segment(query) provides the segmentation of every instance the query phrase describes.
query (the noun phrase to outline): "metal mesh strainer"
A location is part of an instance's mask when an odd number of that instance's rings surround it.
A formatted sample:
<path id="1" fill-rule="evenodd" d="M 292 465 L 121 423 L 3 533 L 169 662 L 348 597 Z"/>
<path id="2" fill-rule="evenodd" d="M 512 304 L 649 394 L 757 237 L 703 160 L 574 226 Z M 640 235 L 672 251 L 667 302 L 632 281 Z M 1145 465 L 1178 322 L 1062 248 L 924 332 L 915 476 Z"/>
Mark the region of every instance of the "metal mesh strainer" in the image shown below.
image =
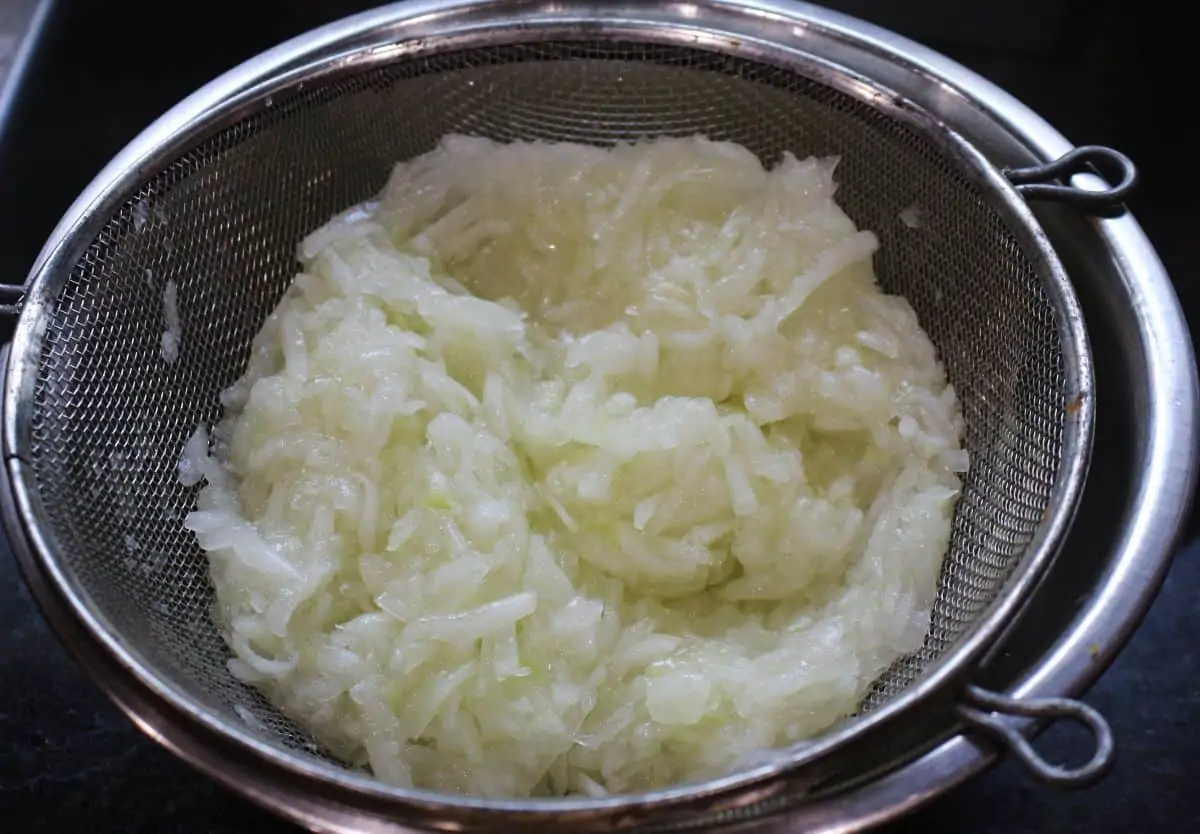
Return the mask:
<path id="1" fill-rule="evenodd" d="M 855 221 L 881 238 L 875 267 L 885 289 L 908 297 L 937 347 L 963 403 L 971 461 L 927 643 L 880 678 L 862 706 L 863 716 L 825 739 L 829 749 L 929 696 L 980 655 L 1015 613 L 1068 525 L 1086 466 L 1091 422 L 1087 344 L 1072 291 L 1025 204 L 981 157 L 911 106 L 851 75 L 784 49 L 714 38 L 684 46 L 672 31 L 605 33 L 548 25 L 516 32 L 498 24 L 493 30 L 330 58 L 229 98 L 131 164 L 62 237 L 32 283 L 14 349 L 5 404 L 14 494 L 40 562 L 122 660 L 186 715 L 235 738 L 256 740 L 274 763 L 301 770 L 327 757 L 305 734 L 227 672 L 228 651 L 210 621 L 211 590 L 205 558 L 180 523 L 195 497 L 175 479 L 179 450 L 196 425 L 219 417 L 218 392 L 241 374 L 253 336 L 296 272 L 295 243 L 334 213 L 377 192 L 395 162 L 428 151 L 446 132 L 593 142 L 699 133 L 744 144 L 770 164 L 784 152 L 839 155 L 839 202 Z M 177 282 L 184 346 L 174 365 L 161 358 L 163 288 L 168 279 Z M 354 790 L 390 792 L 346 776 Z"/>

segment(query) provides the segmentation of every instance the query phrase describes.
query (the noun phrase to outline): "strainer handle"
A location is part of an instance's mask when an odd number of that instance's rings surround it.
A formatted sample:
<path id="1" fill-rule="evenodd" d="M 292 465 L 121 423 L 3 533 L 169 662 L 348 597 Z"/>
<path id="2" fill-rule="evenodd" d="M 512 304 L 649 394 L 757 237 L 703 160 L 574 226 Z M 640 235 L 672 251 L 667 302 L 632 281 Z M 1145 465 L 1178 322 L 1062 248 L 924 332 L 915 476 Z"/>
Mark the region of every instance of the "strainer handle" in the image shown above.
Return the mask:
<path id="1" fill-rule="evenodd" d="M 1137 169 L 1129 158 L 1120 152 L 1104 146 L 1088 145 L 1077 147 L 1055 160 L 1044 164 L 1020 168 L 1006 168 L 1003 173 L 1021 195 L 1030 200 L 1043 200 L 1063 203 L 1100 217 L 1116 217 L 1125 211 L 1125 202 L 1137 185 L 1139 177 Z M 1074 174 L 1098 173 L 1117 183 L 1102 190 L 1089 190 L 1066 184 Z"/>
<path id="2" fill-rule="evenodd" d="M 24 295 L 26 287 L 20 285 L 0 284 L 0 318 L 7 317 L 16 318 L 20 311 L 20 303 Z"/>
<path id="3" fill-rule="evenodd" d="M 1038 780 L 1053 787 L 1078 788 L 1089 786 L 1105 778 L 1115 761 L 1115 744 L 1110 726 L 1099 712 L 1081 701 L 1066 698 L 1022 699 L 1012 698 L 969 684 L 964 690 L 957 708 L 958 715 L 970 726 L 984 733 L 1002 745 Z M 1074 767 L 1052 764 L 1040 755 L 1025 736 L 1005 720 L 1005 716 L 1055 720 L 1071 720 L 1085 727 L 1093 738 L 1094 751 L 1088 762 Z"/>

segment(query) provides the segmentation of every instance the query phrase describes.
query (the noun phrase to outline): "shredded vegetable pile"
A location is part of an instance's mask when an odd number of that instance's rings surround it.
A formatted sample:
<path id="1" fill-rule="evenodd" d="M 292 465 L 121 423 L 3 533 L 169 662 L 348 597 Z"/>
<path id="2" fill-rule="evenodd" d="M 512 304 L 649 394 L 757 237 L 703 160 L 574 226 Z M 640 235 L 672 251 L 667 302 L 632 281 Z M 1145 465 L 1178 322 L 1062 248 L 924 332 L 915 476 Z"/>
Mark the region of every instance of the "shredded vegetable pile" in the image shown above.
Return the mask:
<path id="1" fill-rule="evenodd" d="M 218 621 L 233 652 L 230 668 L 341 758 L 391 783 L 495 797 L 629 792 L 723 774 L 761 751 L 811 737 L 852 713 L 879 673 L 924 641 L 966 458 L 957 398 L 909 304 L 878 289 L 871 269 L 876 237 L 855 227 L 834 201 L 834 160 L 785 157 L 769 171 L 744 147 L 701 139 L 664 139 L 608 148 L 450 136 L 429 154 L 397 166 L 379 198 L 337 216 L 299 245 L 303 270 L 259 333 L 245 375 L 222 396 L 226 414 L 211 434 L 199 427 L 179 462 L 182 482 L 204 485 L 186 523 L 210 558 Z"/>

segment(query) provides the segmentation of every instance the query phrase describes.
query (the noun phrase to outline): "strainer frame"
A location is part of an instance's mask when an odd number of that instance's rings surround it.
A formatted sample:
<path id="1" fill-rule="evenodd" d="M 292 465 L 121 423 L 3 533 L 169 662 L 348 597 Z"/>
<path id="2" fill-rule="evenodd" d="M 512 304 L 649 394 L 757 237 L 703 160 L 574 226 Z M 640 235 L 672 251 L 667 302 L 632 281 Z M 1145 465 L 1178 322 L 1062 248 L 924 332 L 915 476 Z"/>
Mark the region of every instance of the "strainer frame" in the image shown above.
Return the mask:
<path id="1" fill-rule="evenodd" d="M 1065 273 L 1029 207 L 997 169 L 949 128 L 905 99 L 830 61 L 786 47 L 766 37 L 783 19 L 766 22 L 760 4 L 732 1 L 691 4 L 704 13 L 687 21 L 630 3 L 567 3 L 539 15 L 536 4 L 467 2 L 400 4 L 344 20 L 261 55 L 202 89 L 152 125 L 98 176 L 63 219 L 35 264 L 5 378 L 3 422 L 6 464 L 12 490 L 15 544 L 40 602 L 73 651 L 86 641 L 119 665 L 123 690 L 140 689 L 201 732 L 225 734 L 251 754 L 299 778 L 326 781 L 382 802 L 398 800 L 432 814 L 463 810 L 508 812 L 519 817 L 538 808 L 577 818 L 618 811 L 663 809 L 703 800 L 709 808 L 736 792 L 739 802 L 762 798 L 763 784 L 802 764 L 841 747 L 912 708 L 929 704 L 969 681 L 975 667 L 1014 620 L 1052 560 L 1071 522 L 1086 473 L 1093 420 L 1091 367 L 1082 315 Z M 618 27 L 637 39 L 691 46 L 723 25 L 726 44 L 736 38 L 740 54 L 766 64 L 786 55 L 786 67 L 856 97 L 921 130 L 927 138 L 945 140 L 944 150 L 974 174 L 1012 230 L 1029 233 L 1023 244 L 1044 254 L 1036 265 L 1051 272 L 1042 279 L 1064 291 L 1051 297 L 1058 306 L 1065 372 L 1081 371 L 1074 387 L 1079 403 L 1063 425 L 1063 463 L 1051 499 L 1057 510 L 1045 522 L 1001 594 L 968 633 L 905 694 L 807 748 L 803 757 L 760 767 L 707 783 L 603 800 L 494 801 L 450 798 L 427 791 L 395 789 L 335 767 L 299 762 L 222 722 L 213 722 L 185 696 L 166 687 L 107 628 L 62 565 L 22 455 L 28 452 L 33 380 L 40 355 L 41 326 L 63 280 L 110 214 L 153 172 L 212 133 L 254 112 L 266 98 L 302 84 L 389 63 L 408 49 L 453 49 L 467 36 L 476 47 L 493 14 L 510 16 L 514 8 L 526 10 L 518 24 L 495 27 L 493 37 L 516 31 L 525 43 L 534 29 L 545 40 L 592 37 L 598 8 L 608 12 L 606 34 Z M 458 36 L 437 35 L 440 26 Z M 73 637 L 61 624 L 73 621 Z"/>

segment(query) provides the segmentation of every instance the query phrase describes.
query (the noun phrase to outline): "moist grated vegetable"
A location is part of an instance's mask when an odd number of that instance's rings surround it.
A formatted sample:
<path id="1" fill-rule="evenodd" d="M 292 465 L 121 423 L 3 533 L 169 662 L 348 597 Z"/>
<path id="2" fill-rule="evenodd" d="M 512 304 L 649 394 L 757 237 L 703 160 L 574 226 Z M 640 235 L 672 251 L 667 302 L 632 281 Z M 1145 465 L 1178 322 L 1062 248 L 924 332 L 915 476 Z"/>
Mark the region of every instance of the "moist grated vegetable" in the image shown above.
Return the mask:
<path id="1" fill-rule="evenodd" d="M 855 226 L 834 202 L 834 160 L 784 158 L 769 171 L 744 147 L 700 139 L 664 139 L 604 149 L 574 144 L 511 143 L 451 135 L 429 154 L 397 166 L 379 198 L 337 216 L 301 242 L 302 271 L 258 335 L 245 375 L 221 396 L 226 415 L 212 433 L 200 426 L 180 459 L 181 481 L 204 486 L 186 523 L 208 555 L 232 670 L 339 756 L 392 783 L 489 796 L 623 793 L 718 775 L 765 749 L 812 737 L 852 713 L 879 673 L 924 642 L 966 457 L 958 402 L 910 305 L 877 289 L 870 262 L 877 238 Z"/>

